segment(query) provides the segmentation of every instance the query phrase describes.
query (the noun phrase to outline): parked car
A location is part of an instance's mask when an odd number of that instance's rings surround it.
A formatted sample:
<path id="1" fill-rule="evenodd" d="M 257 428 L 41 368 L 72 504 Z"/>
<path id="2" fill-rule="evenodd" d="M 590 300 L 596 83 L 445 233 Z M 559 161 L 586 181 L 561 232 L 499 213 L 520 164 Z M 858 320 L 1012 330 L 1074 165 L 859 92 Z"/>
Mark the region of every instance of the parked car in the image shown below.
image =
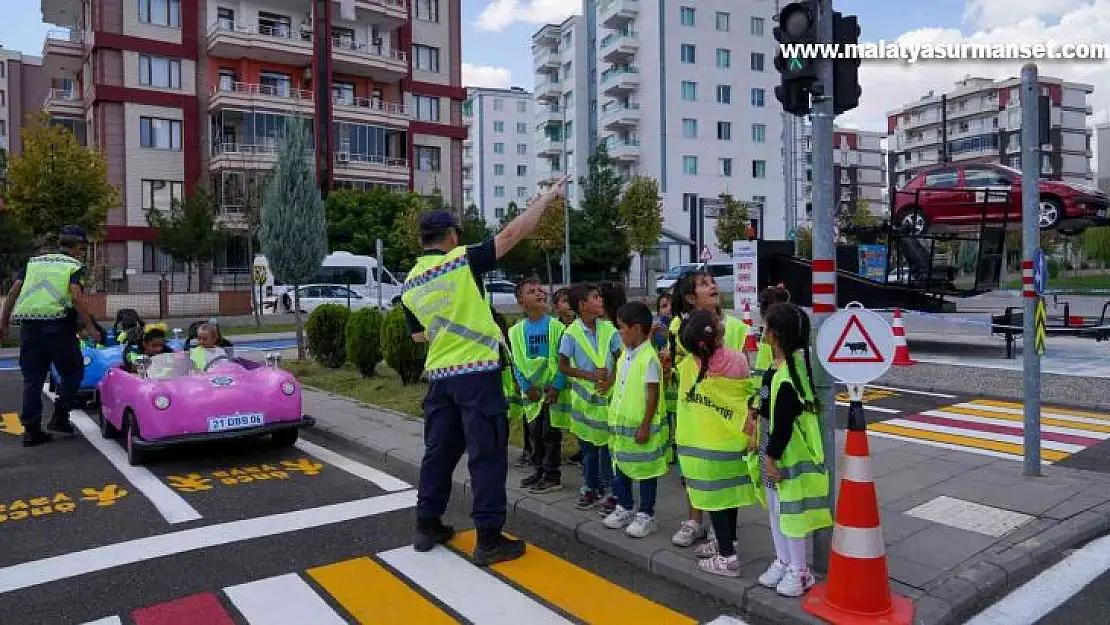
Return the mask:
<path id="1" fill-rule="evenodd" d="M 735 287 L 734 265 L 731 261 L 712 261 L 708 263 L 687 263 L 674 266 L 656 281 L 656 293 L 661 294 L 669 292 L 677 280 L 687 273 L 706 270 L 714 277 L 720 291 L 724 293 L 731 293 Z"/>
<path id="2" fill-rule="evenodd" d="M 506 280 L 495 279 L 493 280 L 487 280 L 484 284 L 484 288 L 486 292 L 486 298 L 495 309 L 503 309 L 503 308 L 517 305 L 517 300 L 515 295 L 516 283 Z"/>
<path id="3" fill-rule="evenodd" d="M 300 308 L 303 313 L 310 313 L 322 304 L 336 304 L 348 307 L 352 310 L 357 310 L 369 307 L 377 307 L 378 303 L 377 296 L 371 297 L 363 295 L 355 290 L 342 285 L 326 284 L 310 284 L 299 287 Z M 282 302 L 287 310 L 292 310 L 294 296 L 291 290 L 281 296 L 287 298 L 289 303 Z M 388 308 L 390 304 L 389 300 L 383 299 L 383 308 Z"/>
<path id="4" fill-rule="evenodd" d="M 923 234 L 935 226 L 977 226 L 984 215 L 987 223 L 996 224 L 1004 222 L 1020 226 L 1022 219 L 1022 177 L 1020 171 L 1006 166 L 993 164 L 941 165 L 921 172 L 896 193 L 895 208 L 895 225 L 912 234 Z M 1039 184 L 1039 225 L 1041 229 L 1057 229 L 1066 234 L 1077 234 L 1089 227 L 1108 224 L 1107 212 L 1110 201 L 1105 193 L 1085 185 L 1057 181 L 1041 180 Z"/>

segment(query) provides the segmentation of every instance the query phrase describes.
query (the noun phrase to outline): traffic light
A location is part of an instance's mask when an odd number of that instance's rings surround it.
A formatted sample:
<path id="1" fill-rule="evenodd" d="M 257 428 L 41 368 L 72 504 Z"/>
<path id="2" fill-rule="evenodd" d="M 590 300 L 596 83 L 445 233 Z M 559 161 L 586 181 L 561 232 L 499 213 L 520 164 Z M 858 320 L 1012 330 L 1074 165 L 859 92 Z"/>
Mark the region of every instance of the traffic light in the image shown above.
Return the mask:
<path id="1" fill-rule="evenodd" d="M 834 62 L 834 87 L 833 91 L 834 107 L 834 112 L 838 115 L 858 107 L 862 91 L 859 82 L 859 73 L 860 61 L 858 55 L 854 58 L 837 58 Z M 861 32 L 858 23 L 858 16 L 844 16 L 838 12 L 833 12 L 833 42 L 838 45 L 842 53 L 849 46 L 858 47 Z"/>
<path id="2" fill-rule="evenodd" d="M 799 50 L 793 50 L 791 54 L 784 54 L 782 47 L 791 45 L 799 47 L 818 42 L 817 20 L 818 12 L 818 0 L 805 0 L 787 4 L 781 10 L 777 18 L 778 25 L 773 28 L 773 35 L 781 47 L 774 60 L 775 69 L 780 73 L 780 85 L 775 88 L 775 94 L 785 111 L 796 116 L 803 116 L 809 113 L 811 109 L 809 95 L 811 86 L 817 79 L 817 75 L 814 54 L 804 54 Z"/>

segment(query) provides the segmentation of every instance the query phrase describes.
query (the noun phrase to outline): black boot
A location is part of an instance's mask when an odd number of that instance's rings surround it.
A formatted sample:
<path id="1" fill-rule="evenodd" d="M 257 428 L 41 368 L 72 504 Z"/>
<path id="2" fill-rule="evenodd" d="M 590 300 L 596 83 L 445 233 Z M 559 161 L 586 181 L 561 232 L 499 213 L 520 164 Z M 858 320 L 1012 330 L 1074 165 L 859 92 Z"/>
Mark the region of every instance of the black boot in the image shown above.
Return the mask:
<path id="1" fill-rule="evenodd" d="M 75 435 L 76 431 L 67 414 L 63 417 L 56 416 L 51 419 L 47 426 L 48 429 L 57 432 L 69 435 Z"/>
<path id="2" fill-rule="evenodd" d="M 27 427 L 23 435 L 22 445 L 25 447 L 33 447 L 50 442 L 54 438 L 51 434 L 43 432 L 39 426 Z"/>
<path id="3" fill-rule="evenodd" d="M 497 563 L 514 560 L 523 556 L 526 550 L 526 543 L 522 540 L 509 538 L 498 532 L 489 537 L 483 536 L 484 532 L 480 531 L 478 544 L 473 553 L 472 557 L 476 565 L 483 567 L 487 567 Z"/>
<path id="4" fill-rule="evenodd" d="M 424 522 L 418 520 L 417 524 L 416 533 L 413 544 L 414 549 L 419 552 L 426 552 L 432 550 L 436 545 L 444 543 L 452 539 L 455 534 L 454 527 L 443 524 L 438 518 L 433 521 Z"/>

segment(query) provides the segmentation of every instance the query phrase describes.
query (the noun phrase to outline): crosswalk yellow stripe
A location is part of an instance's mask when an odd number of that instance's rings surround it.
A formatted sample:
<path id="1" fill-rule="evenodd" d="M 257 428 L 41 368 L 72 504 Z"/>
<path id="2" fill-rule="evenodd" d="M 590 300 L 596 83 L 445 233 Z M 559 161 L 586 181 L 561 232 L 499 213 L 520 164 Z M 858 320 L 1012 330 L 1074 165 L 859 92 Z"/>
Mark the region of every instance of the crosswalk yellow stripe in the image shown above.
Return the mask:
<path id="1" fill-rule="evenodd" d="M 959 406 L 948 406 L 939 410 L 942 412 L 995 419 L 1016 422 L 1023 422 L 1023 416 L 1002 412 L 986 410 L 980 410 Z M 1042 417 L 1041 424 L 1046 425 L 1093 432 L 1110 433 L 1110 424 L 1101 425 Z"/>
<path id="2" fill-rule="evenodd" d="M 361 557 L 311 569 L 306 572 L 319 584 L 349 613 L 362 624 L 379 623 L 385 624 L 404 623 L 417 623 L 421 625 L 454 625 L 457 621 L 381 565 L 368 558 Z"/>
<path id="3" fill-rule="evenodd" d="M 1090 418 L 1110 422 L 1110 414 L 1087 411 L 1074 409 L 1049 406 L 1042 406 L 1042 413 L 1047 412 L 1064 415 Z M 973 400 L 969 403 L 1000 408 L 1016 409 L 1020 410 L 1024 407 L 1022 403 L 994 400 L 980 399 L 978 400 Z"/>
<path id="4" fill-rule="evenodd" d="M 945 443 L 977 449 L 986 450 L 1018 456 L 1023 456 L 1023 446 L 1020 445 L 932 431 L 888 424 L 881 422 L 867 425 L 868 430 L 883 433 L 922 440 Z M 1042 459 L 1054 462 L 1067 458 L 1070 454 L 1063 452 L 1042 448 L 1041 453 Z"/>
<path id="5" fill-rule="evenodd" d="M 530 544 L 525 556 L 517 560 L 495 564 L 491 569 L 519 586 L 586 623 L 604 623 L 611 625 L 673 624 L 694 625 L 697 621 L 640 596 Z M 451 542 L 452 546 L 467 553 L 473 550 L 476 540 L 475 531 L 467 531 L 456 536 Z"/>
<path id="6" fill-rule="evenodd" d="M 3 413 L 0 417 L 0 432 L 3 432 L 14 435 L 21 435 L 24 433 L 24 429 L 19 419 L 19 415 L 16 413 Z"/>

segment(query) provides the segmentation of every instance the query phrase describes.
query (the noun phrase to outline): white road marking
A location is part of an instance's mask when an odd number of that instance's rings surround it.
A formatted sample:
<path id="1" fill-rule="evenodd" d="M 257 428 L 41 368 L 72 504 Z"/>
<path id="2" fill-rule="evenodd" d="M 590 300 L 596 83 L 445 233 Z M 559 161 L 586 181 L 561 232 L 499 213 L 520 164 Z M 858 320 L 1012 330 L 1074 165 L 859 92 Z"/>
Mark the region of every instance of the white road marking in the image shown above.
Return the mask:
<path id="1" fill-rule="evenodd" d="M 890 391 L 900 393 L 948 399 L 957 399 L 956 395 L 945 394 L 941 393 L 922 391 L 918 390 L 867 384 L 866 388 Z"/>
<path id="2" fill-rule="evenodd" d="M 920 413 L 923 415 L 941 417 L 954 420 L 987 425 L 994 425 L 1024 430 L 1023 422 L 969 415 L 941 410 L 931 410 Z M 1110 432 L 1098 432 L 1068 427 L 1043 425 L 1041 427 L 1042 432 L 1047 432 L 1103 440 L 1110 439 Z"/>
<path id="3" fill-rule="evenodd" d="M 964 625 L 1032 625 L 1050 613 L 1110 569 L 1110 535 L 1093 541 L 1028 582 L 969 621 Z"/>
<path id="4" fill-rule="evenodd" d="M 110 616 L 95 621 L 91 621 L 84 624 L 85 625 L 123 625 L 122 619 L 118 616 Z"/>
<path id="5" fill-rule="evenodd" d="M 955 427 L 915 421 L 907 419 L 890 419 L 882 423 L 894 426 L 926 432 L 936 432 L 984 440 L 1020 445 L 1025 442 L 1022 436 L 981 431 L 968 428 Z M 1042 449 L 1058 451 L 1068 454 L 1074 454 L 1087 448 L 1085 446 L 1046 440 L 1041 440 Z"/>
<path id="6" fill-rule="evenodd" d="M 380 488 L 389 492 L 395 492 L 410 489 L 411 485 L 395 477 L 363 464 L 311 442 L 301 439 L 294 445 L 299 449 L 359 478 L 371 482 Z"/>
<path id="7" fill-rule="evenodd" d="M 346 625 L 347 621 L 339 616 L 312 588 L 295 573 L 291 573 L 225 588 L 224 592 L 242 615 L 251 625 Z"/>
<path id="8" fill-rule="evenodd" d="M 888 414 L 900 414 L 902 411 L 895 409 L 864 404 L 864 409 L 867 411 L 878 412 Z M 842 402 L 838 401 L 835 405 L 846 408 L 850 406 L 849 402 Z"/>
<path id="9" fill-rule="evenodd" d="M 0 568 L 0 594 L 161 557 L 353 520 L 413 507 L 416 503 L 416 492 L 411 490 L 336 504 L 200 527 L 122 542 Z"/>
<path id="10" fill-rule="evenodd" d="M 1069 421 L 1091 425 L 1105 426 L 1110 425 L 1110 420 L 1075 415 L 1065 412 L 1056 412 L 1041 410 L 1041 417 Z M 1011 415 L 1024 416 L 1024 408 L 996 406 L 973 403 L 959 403 L 958 407 L 988 412 L 996 412 Z"/>
<path id="11" fill-rule="evenodd" d="M 704 625 L 749 625 L 748 622 L 732 616 L 722 615 Z"/>
<path id="12" fill-rule="evenodd" d="M 126 451 L 118 444 L 101 436 L 97 425 L 83 410 L 73 409 L 71 413 L 71 421 L 94 448 L 98 451 L 123 475 L 126 480 L 143 494 L 169 523 L 173 524 L 198 520 L 203 516 L 181 496 L 145 467 L 130 465 L 127 459 Z"/>
<path id="13" fill-rule="evenodd" d="M 471 622 L 486 625 L 518 625 L 523 622 L 538 625 L 570 625 L 570 621 L 504 582 L 487 573 L 448 549 L 438 547 L 427 553 L 418 553 L 410 546 L 406 546 L 378 554 L 381 559 L 427 592 Z"/>
<path id="14" fill-rule="evenodd" d="M 929 440 L 925 440 L 893 434 L 868 430 L 868 436 L 883 438 L 939 448 L 949 450 L 988 456 L 998 458 L 1016 461 L 1023 461 L 1022 456 L 998 452 L 991 450 L 972 448 L 959 445 Z M 1041 460 L 1042 465 L 1052 465 L 1053 463 L 1047 460 Z"/>

